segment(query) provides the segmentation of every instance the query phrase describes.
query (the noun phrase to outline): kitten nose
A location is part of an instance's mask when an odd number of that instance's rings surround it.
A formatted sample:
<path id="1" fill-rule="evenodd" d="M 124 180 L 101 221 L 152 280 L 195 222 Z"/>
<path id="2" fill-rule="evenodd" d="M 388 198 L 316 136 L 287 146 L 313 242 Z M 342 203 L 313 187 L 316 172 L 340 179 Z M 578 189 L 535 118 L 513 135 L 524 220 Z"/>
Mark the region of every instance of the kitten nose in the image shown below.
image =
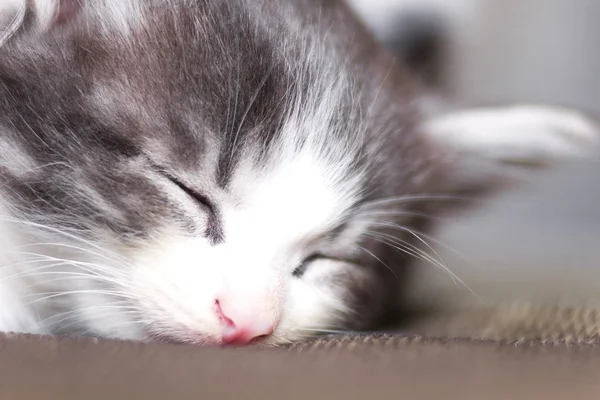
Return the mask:
<path id="1" fill-rule="evenodd" d="M 244 313 L 237 310 L 229 309 L 218 300 L 215 301 L 217 315 L 221 321 L 222 331 L 222 345 L 240 346 L 247 345 L 254 341 L 268 336 L 273 332 L 275 323 L 272 318 L 259 313 L 253 313 L 251 310 L 252 306 L 248 307 L 249 311 Z"/>

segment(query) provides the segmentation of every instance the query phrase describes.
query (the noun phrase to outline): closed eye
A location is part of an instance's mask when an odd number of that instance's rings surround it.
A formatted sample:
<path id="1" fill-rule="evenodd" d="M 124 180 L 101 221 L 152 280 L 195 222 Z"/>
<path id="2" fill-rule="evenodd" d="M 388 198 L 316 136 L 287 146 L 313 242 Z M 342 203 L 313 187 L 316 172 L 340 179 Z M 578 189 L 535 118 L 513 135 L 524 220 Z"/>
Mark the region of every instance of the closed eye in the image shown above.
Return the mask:
<path id="1" fill-rule="evenodd" d="M 214 215 L 215 208 L 211 201 L 204 195 L 194 190 L 187 186 L 177 179 L 173 177 L 168 178 L 189 196 L 197 202 L 210 210 Z"/>
<path id="2" fill-rule="evenodd" d="M 302 262 L 292 273 L 293 276 L 298 278 L 302 277 L 311 264 L 317 260 L 322 258 L 326 258 L 323 255 L 315 253 L 308 257 L 303 260 Z"/>
<path id="3" fill-rule="evenodd" d="M 199 204 L 207 209 L 212 215 L 216 215 L 216 208 L 209 198 L 201 193 L 191 188 L 174 176 L 162 168 L 155 165 L 155 169 L 163 176 L 169 180 L 195 201 Z"/>
<path id="4" fill-rule="evenodd" d="M 224 238 L 223 230 L 221 224 L 217 207 L 215 205 L 208 197 L 187 185 L 165 169 L 151 162 L 152 169 L 175 185 L 205 210 L 208 213 L 204 232 L 204 236 L 209 239 L 210 243 L 214 245 L 223 242 Z"/>

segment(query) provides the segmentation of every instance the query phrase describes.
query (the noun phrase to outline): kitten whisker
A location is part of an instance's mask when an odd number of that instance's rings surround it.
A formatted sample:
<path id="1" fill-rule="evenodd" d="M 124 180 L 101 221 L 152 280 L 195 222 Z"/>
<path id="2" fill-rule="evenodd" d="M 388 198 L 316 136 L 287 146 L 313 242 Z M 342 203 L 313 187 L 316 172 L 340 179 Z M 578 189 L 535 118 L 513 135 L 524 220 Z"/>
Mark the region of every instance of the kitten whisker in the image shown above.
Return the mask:
<path id="1" fill-rule="evenodd" d="M 456 278 L 454 275 L 441 261 L 437 260 L 422 250 L 408 242 L 397 238 L 386 238 L 396 245 L 391 247 L 393 247 L 406 253 L 422 260 L 427 261 L 449 273 L 452 278 L 454 283 Z M 375 239 L 384 239 L 385 237 L 378 233 L 374 232 L 366 233 L 367 237 L 368 236 Z M 385 244 L 390 245 L 392 244 L 382 241 Z"/>
<path id="2" fill-rule="evenodd" d="M 89 314 L 95 311 L 99 312 L 112 311 L 118 312 L 119 315 L 131 315 L 135 316 L 139 315 L 140 311 L 137 307 L 133 307 L 113 306 L 110 305 L 106 306 L 94 306 L 55 315 L 59 317 L 57 321 L 51 321 L 49 317 L 41 322 L 42 326 L 51 327 L 57 333 L 66 331 L 73 326 L 81 323 L 81 316 L 85 314 Z M 128 326 L 133 325 L 133 321 L 128 321 Z M 65 322 L 70 320 L 74 320 L 74 321 L 65 325 Z"/>
<path id="3" fill-rule="evenodd" d="M 137 299 L 131 295 L 123 292 L 106 290 L 96 289 L 82 289 L 80 290 L 71 290 L 59 292 L 47 292 L 31 294 L 25 295 L 25 297 L 36 297 L 42 295 L 44 297 L 37 298 L 27 303 L 29 305 L 49 300 L 75 295 L 104 295 L 110 297 L 115 297 L 127 299 L 135 302 Z"/>
<path id="4" fill-rule="evenodd" d="M 54 262 L 63 262 L 67 264 L 81 268 L 90 272 L 97 272 L 94 269 L 105 272 L 110 272 L 108 273 L 119 275 L 126 278 L 130 276 L 122 271 L 118 269 L 98 264 L 81 261 L 58 258 L 58 257 L 49 256 L 36 253 L 22 252 L 16 252 L 17 255 L 21 255 L 39 257 L 43 257 L 43 260 L 47 261 Z M 42 260 L 36 259 L 36 260 L 30 262 L 32 263 L 42 262 Z M 1 267 L 1 268 L 10 267 L 10 265 Z M 22 263 L 18 263 L 16 264 L 12 264 L 17 266 Z M 24 265 L 28 265 L 26 261 Z"/>
<path id="5" fill-rule="evenodd" d="M 90 275 L 81 273 L 63 272 L 55 271 L 57 272 L 50 272 L 34 273 L 26 275 L 25 276 L 36 278 L 40 276 L 61 276 L 61 277 L 40 281 L 35 284 L 23 287 L 26 289 L 37 287 L 41 285 L 47 285 L 51 283 L 61 282 L 66 281 L 73 280 L 77 280 L 96 281 L 102 283 L 107 283 L 118 287 L 119 286 L 125 288 L 130 288 L 130 285 L 124 283 L 117 280 L 112 279 L 105 277 L 101 275 Z"/>
<path id="6" fill-rule="evenodd" d="M 102 252 L 107 252 L 112 255 L 118 258 L 119 260 L 123 258 L 119 256 L 119 255 L 104 248 L 99 245 L 70 233 L 63 231 L 56 228 L 41 224 L 35 222 L 22 220 L 18 219 L 5 217 L 0 217 L 0 222 L 20 224 L 27 226 L 33 227 L 39 229 L 44 230 L 64 236 L 77 242 L 80 242 L 86 245 L 96 249 Z"/>
<path id="7" fill-rule="evenodd" d="M 395 205 L 399 203 L 410 202 L 441 201 L 481 201 L 480 199 L 465 197 L 440 194 L 421 194 L 417 195 L 409 195 L 393 196 L 369 201 L 362 204 L 361 208 L 371 208 L 376 206 Z"/>
<path id="8" fill-rule="evenodd" d="M 85 254 L 96 256 L 107 260 L 113 262 L 117 262 L 121 264 L 126 266 L 130 264 L 129 262 L 115 253 L 113 256 L 117 256 L 119 259 L 114 259 L 108 256 L 90 250 L 82 247 L 64 243 L 41 242 L 37 243 L 31 243 L 24 245 L 22 245 L 15 248 L 19 249 L 31 247 L 42 247 L 46 246 L 62 248 L 66 248 L 80 251 Z"/>
<path id="9" fill-rule="evenodd" d="M 398 275 L 394 272 L 392 268 L 390 267 L 378 257 L 370 251 L 363 247 L 359 245 L 357 246 L 370 255 L 378 261 L 383 265 L 395 276 L 398 281 L 399 279 Z"/>
<path id="10" fill-rule="evenodd" d="M 454 283 L 458 286 L 458 282 L 465 288 L 479 301 L 481 301 L 480 296 L 473 290 L 457 275 L 453 272 L 441 261 L 436 259 L 417 247 L 407 242 L 397 238 L 385 237 L 390 235 L 383 235 L 377 232 L 368 232 L 366 235 L 397 250 L 422 260 L 428 262 L 449 274 Z"/>
<path id="11" fill-rule="evenodd" d="M 40 319 L 40 324 L 46 327 L 51 327 L 57 325 L 61 322 L 63 317 L 71 315 L 76 315 L 92 311 L 99 310 L 125 309 L 138 310 L 137 307 L 133 306 L 129 303 L 125 301 L 116 301 L 108 304 L 88 306 L 88 307 L 71 310 L 54 314 L 44 319 Z M 57 322 L 51 323 L 50 322 L 55 320 L 59 320 Z"/>
<path id="12" fill-rule="evenodd" d="M 412 232 L 413 232 L 433 242 L 438 245 L 443 247 L 454 254 L 462 260 L 468 264 L 473 265 L 473 261 L 457 250 L 448 244 L 443 242 L 436 238 L 421 231 L 411 228 Z M 404 230 L 402 225 L 397 224 L 392 222 L 384 221 L 379 222 L 372 222 L 371 225 L 375 227 L 380 226 L 384 228 L 389 228 L 393 229 Z M 395 237 L 394 235 L 390 237 Z"/>

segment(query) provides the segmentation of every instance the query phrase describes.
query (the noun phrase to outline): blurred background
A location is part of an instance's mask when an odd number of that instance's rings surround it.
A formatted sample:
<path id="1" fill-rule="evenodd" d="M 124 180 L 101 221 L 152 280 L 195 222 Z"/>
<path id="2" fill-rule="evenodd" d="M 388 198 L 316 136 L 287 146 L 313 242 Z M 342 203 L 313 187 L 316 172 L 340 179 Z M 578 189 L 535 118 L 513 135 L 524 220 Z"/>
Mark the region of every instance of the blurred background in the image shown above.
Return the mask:
<path id="1" fill-rule="evenodd" d="M 472 105 L 520 102 L 531 102 L 567 105 L 600 115 L 600 0 L 348 0 L 379 39 L 420 74 L 430 90 L 449 98 L 454 106 L 467 107 Z M 449 220 L 436 237 L 443 245 L 435 246 L 445 263 L 466 285 L 458 283 L 440 269 L 424 264 L 420 266 L 418 283 L 413 287 L 413 298 L 419 301 L 442 300 L 447 307 L 482 306 L 504 301 L 580 303 L 584 301 L 600 304 L 600 170 L 600 161 L 575 162 L 537 176 L 534 184 L 496 198 L 474 213 Z"/>

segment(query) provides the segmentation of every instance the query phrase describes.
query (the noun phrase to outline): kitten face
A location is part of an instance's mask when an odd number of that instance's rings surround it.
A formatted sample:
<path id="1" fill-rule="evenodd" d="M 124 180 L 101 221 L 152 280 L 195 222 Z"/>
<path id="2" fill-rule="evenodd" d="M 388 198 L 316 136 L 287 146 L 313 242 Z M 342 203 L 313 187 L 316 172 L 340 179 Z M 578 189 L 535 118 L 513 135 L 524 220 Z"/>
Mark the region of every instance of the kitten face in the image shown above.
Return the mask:
<path id="1" fill-rule="evenodd" d="M 413 127 L 410 98 L 404 77 L 339 3 L 302 1 L 281 3 L 236 0 L 231 2 L 131 1 L 121 11 L 99 1 L 90 3 L 62 23 L 34 29 L 35 17 L 0 49 L 0 195 L 4 228 L 18 243 L 11 252 L 18 262 L 10 267 L 31 285 L 23 285 L 22 293 L 32 296 L 43 328 L 51 332 L 79 332 L 102 336 L 135 339 L 163 338 L 200 344 L 245 343 L 260 336 L 268 344 L 287 342 L 326 330 L 373 328 L 394 303 L 408 262 L 400 250 L 412 250 L 417 230 L 429 227 L 416 211 L 429 212 L 431 205 L 410 199 L 414 194 L 444 192 L 448 165 Z"/>

